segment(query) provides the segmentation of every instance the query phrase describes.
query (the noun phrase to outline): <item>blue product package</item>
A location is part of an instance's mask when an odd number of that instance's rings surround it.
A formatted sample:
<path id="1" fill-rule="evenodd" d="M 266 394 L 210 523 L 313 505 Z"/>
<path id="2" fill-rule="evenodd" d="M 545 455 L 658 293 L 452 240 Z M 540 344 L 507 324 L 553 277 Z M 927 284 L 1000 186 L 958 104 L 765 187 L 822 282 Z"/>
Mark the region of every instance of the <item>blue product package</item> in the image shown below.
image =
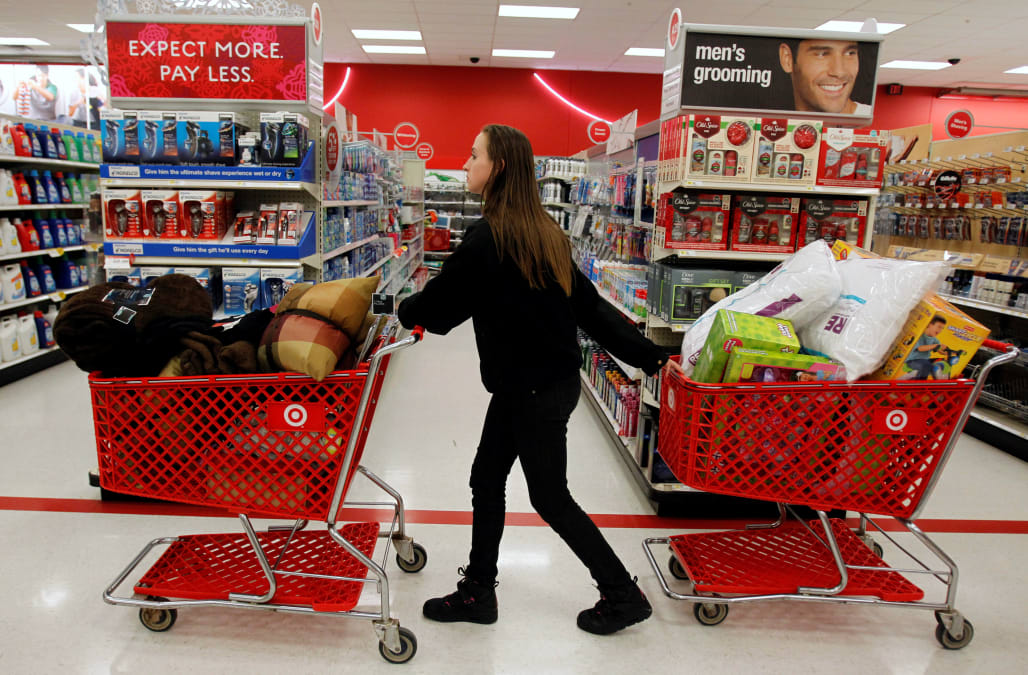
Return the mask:
<path id="1" fill-rule="evenodd" d="M 71 245 L 67 238 L 67 234 L 65 229 L 62 225 L 61 219 L 54 218 L 52 220 L 40 220 L 41 226 L 45 227 L 50 231 L 51 237 L 55 245 L 62 248 Z"/>
<path id="2" fill-rule="evenodd" d="M 102 159 L 106 163 L 138 164 L 140 160 L 139 129 L 139 120 L 136 112 L 105 108 L 101 110 Z"/>
<path id="3" fill-rule="evenodd" d="M 35 158 L 43 158 L 43 147 L 37 134 L 35 125 L 27 123 L 23 125 L 30 143 L 32 155 Z"/>
<path id="4" fill-rule="evenodd" d="M 26 261 L 20 260 L 21 274 L 25 284 L 26 297 L 35 297 L 42 294 L 42 288 L 35 271 L 30 267 Z"/>
<path id="5" fill-rule="evenodd" d="M 229 316 L 240 316 L 264 308 L 260 292 L 261 272 L 260 268 L 233 268 L 227 267 L 222 269 L 222 281 L 224 297 L 224 315 Z"/>
<path id="6" fill-rule="evenodd" d="M 150 282 L 161 276 L 167 275 L 173 273 L 174 268 L 170 267 L 163 267 L 145 266 L 140 268 L 141 283 L 144 287 L 148 286 Z"/>
<path id="7" fill-rule="evenodd" d="M 60 288 L 68 288 L 73 287 L 68 283 L 58 283 L 51 268 L 48 263 L 41 261 L 37 263 L 36 272 L 40 282 L 41 287 L 44 293 L 54 293 Z"/>
<path id="8" fill-rule="evenodd" d="M 32 223 L 36 230 L 41 249 L 55 248 L 55 244 L 52 236 L 49 227 L 45 225 L 46 221 L 36 221 Z"/>
<path id="9" fill-rule="evenodd" d="M 299 268 L 262 268 L 260 272 L 260 285 L 263 309 L 271 309 L 280 302 L 285 295 L 295 284 L 303 283 L 303 271 Z"/>
<path id="10" fill-rule="evenodd" d="M 227 112 L 182 112 L 177 115 L 177 130 L 178 160 L 180 164 L 210 164 L 234 166 L 237 162 L 238 148 L 238 137 L 242 134 L 244 129 L 237 119 L 235 113 Z"/>
<path id="11" fill-rule="evenodd" d="M 110 270 L 106 270 L 106 279 L 108 282 L 117 281 L 130 284 L 135 287 L 142 287 L 141 272 L 139 267 L 132 267 L 127 269 Z"/>
<path id="12" fill-rule="evenodd" d="M 140 163 L 145 164 L 177 164 L 179 156 L 178 141 L 178 127 L 177 114 L 173 113 L 157 111 L 141 111 L 139 115 L 138 130 L 138 141 L 140 152 Z"/>
<path id="13" fill-rule="evenodd" d="M 48 319 L 38 310 L 34 312 L 34 318 L 37 330 L 38 341 L 41 348 L 49 348 L 55 346 L 55 341 L 53 337 L 52 327 Z"/>
<path id="14" fill-rule="evenodd" d="M 29 186 L 33 204 L 48 204 L 48 198 L 46 189 L 40 178 L 38 170 L 31 170 L 25 179 Z"/>

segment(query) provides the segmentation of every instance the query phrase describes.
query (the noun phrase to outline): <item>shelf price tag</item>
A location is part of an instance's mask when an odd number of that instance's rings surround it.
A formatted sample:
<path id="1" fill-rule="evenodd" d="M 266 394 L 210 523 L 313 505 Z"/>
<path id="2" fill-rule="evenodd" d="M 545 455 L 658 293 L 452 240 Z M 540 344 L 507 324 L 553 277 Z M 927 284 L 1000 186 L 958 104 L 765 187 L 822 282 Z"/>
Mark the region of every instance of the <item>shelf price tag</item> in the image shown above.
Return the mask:
<path id="1" fill-rule="evenodd" d="M 63 291 L 59 291 L 49 295 L 50 299 L 54 302 L 60 302 L 65 300 L 67 296 Z"/>
<path id="2" fill-rule="evenodd" d="M 109 270 L 127 270 L 131 268 L 131 258 L 118 256 L 106 256 L 104 267 Z"/>
<path id="3" fill-rule="evenodd" d="M 65 252 L 63 248 L 56 248 L 54 249 L 48 249 L 47 252 L 50 258 L 58 258 L 62 256 Z"/>

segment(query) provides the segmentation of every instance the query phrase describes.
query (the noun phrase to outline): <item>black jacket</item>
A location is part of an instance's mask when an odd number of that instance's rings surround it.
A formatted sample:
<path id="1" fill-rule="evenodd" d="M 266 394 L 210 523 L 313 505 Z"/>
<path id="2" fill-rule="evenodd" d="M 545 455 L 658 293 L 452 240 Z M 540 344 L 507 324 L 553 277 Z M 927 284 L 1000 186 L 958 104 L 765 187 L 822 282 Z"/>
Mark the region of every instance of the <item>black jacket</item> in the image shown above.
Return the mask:
<path id="1" fill-rule="evenodd" d="M 576 327 L 580 327 L 616 357 L 651 374 L 657 372 L 665 355 L 661 349 L 648 340 L 604 299 L 599 296 L 592 282 L 576 269 L 571 298 L 556 283 L 543 290 L 532 290 L 509 255 L 499 261 L 490 226 L 484 218 L 467 227 L 463 241 L 445 262 L 440 273 L 426 284 L 424 290 L 403 301 L 398 308 L 400 322 L 408 328 L 420 325 L 432 333 L 445 334 L 469 318 L 473 319 L 483 384 L 490 393 L 524 391 L 542 387 L 575 374 L 582 362 Z"/>

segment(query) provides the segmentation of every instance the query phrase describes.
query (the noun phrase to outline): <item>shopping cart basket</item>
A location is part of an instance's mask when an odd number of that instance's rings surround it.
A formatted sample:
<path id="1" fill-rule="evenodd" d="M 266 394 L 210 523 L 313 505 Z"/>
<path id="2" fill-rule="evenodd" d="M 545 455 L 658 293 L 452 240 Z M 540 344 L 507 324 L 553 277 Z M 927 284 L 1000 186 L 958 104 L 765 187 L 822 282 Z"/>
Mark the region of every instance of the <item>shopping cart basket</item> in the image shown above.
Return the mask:
<path id="1" fill-rule="evenodd" d="M 165 631 L 175 623 L 178 608 L 204 606 L 263 609 L 372 619 L 382 656 L 389 662 L 407 662 L 418 648 L 414 634 L 390 616 L 390 596 L 385 553 L 380 564 L 372 559 L 377 538 L 390 538 L 401 570 L 417 572 L 427 563 L 426 550 L 406 535 L 403 501 L 399 493 L 359 464 L 390 355 L 419 341 L 424 333 L 419 327 L 406 339 L 381 338 L 371 358 L 352 370 L 334 372 L 321 382 L 299 374 L 113 379 L 94 374 L 89 377 L 102 487 L 114 492 L 224 508 L 238 514 L 243 533 L 163 537 L 150 542 L 103 592 L 105 602 L 139 608 L 140 621 L 151 631 Z M 392 522 L 382 531 L 378 522 L 339 524 L 342 506 L 392 507 Z M 385 491 L 391 499 L 387 502 L 342 502 L 357 472 Z M 166 546 L 159 558 L 134 585 L 131 597 L 114 594 L 154 547 Z M 355 610 L 366 584 L 375 585 L 381 598 L 378 610 Z M 253 516 L 293 520 L 291 525 L 273 526 L 258 534 L 250 520 Z M 326 530 L 305 531 L 309 520 L 325 521 Z"/>
<path id="2" fill-rule="evenodd" d="M 667 597 L 693 602 L 695 617 L 704 625 L 717 625 L 726 618 L 730 604 L 781 599 L 859 604 L 885 604 L 934 610 L 937 622 L 936 637 L 945 648 L 959 649 L 971 642 L 974 627 L 955 608 L 958 566 L 914 522 L 936 484 L 992 368 L 1017 358 L 1017 348 L 989 340 L 985 345 L 1004 352 L 985 363 L 976 380 L 769 384 L 702 384 L 691 381 L 671 367 L 663 371 L 658 450 L 674 474 L 686 485 L 705 491 L 777 502 L 780 516 L 775 523 L 748 526 L 745 530 L 691 534 L 646 539 L 642 545 Z M 868 514 L 894 517 L 947 568 L 933 569 L 881 528 Z M 889 567 L 883 559 L 883 548 L 867 533 L 869 524 L 915 563 L 911 568 Z M 904 573 L 933 577 L 946 588 L 945 601 L 926 602 L 922 589 L 904 577 Z M 654 545 L 670 547 L 670 574 L 687 582 L 686 592 L 673 591 L 653 555 Z M 842 519 L 830 519 L 825 512 L 834 509 L 857 511 L 860 518 L 855 532 Z M 794 504 L 815 509 L 817 521 L 786 520 Z"/>

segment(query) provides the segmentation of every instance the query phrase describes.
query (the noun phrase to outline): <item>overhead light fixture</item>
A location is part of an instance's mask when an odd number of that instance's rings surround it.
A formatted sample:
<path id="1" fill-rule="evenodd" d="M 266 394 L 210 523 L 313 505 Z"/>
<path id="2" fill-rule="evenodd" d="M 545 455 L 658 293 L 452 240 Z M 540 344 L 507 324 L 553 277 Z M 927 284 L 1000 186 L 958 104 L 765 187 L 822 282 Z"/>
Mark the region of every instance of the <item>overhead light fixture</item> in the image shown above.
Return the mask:
<path id="1" fill-rule="evenodd" d="M 327 110 L 334 105 L 337 100 L 339 99 L 346 87 L 351 74 L 351 67 L 348 66 L 346 70 L 343 82 L 336 94 L 323 106 L 323 110 Z"/>
<path id="2" fill-rule="evenodd" d="M 844 32 L 860 32 L 864 22 L 858 21 L 830 20 L 817 27 L 817 30 L 835 31 Z M 877 34 L 888 34 L 906 26 L 906 24 L 898 23 L 889 23 L 877 22 Z"/>
<path id="3" fill-rule="evenodd" d="M 426 54 L 425 47 L 421 46 L 391 45 L 362 45 L 363 50 L 368 53 L 393 54 L 418 54 L 422 55 Z"/>
<path id="4" fill-rule="evenodd" d="M 1023 66 L 1004 71 L 1004 73 L 1009 74 L 1028 74 L 1028 65 Z"/>
<path id="5" fill-rule="evenodd" d="M 419 41 L 423 39 L 420 31 L 363 29 L 354 29 L 351 31 L 356 39 L 377 40 L 410 40 Z"/>
<path id="6" fill-rule="evenodd" d="M 939 70 L 950 67 L 952 64 L 945 62 L 894 60 L 882 65 L 881 68 L 905 69 L 918 70 Z"/>
<path id="7" fill-rule="evenodd" d="M 658 57 L 662 57 L 666 54 L 663 48 L 651 48 L 631 47 L 625 52 L 624 56 L 637 56 Z"/>
<path id="8" fill-rule="evenodd" d="M 609 121 L 604 120 L 595 114 L 591 113 L 576 105 L 559 93 L 552 87 L 537 73 L 533 73 L 535 79 L 541 83 L 550 93 L 566 105 L 592 119 L 604 122 L 610 125 Z"/>
<path id="9" fill-rule="evenodd" d="M 94 24 L 74 24 L 68 23 L 67 26 L 77 31 L 85 33 L 91 33 L 95 32 L 95 28 Z"/>
<path id="10" fill-rule="evenodd" d="M 964 86 L 942 92 L 937 98 L 960 98 L 981 97 L 993 99 L 993 100 L 1005 98 L 1024 98 L 1028 97 L 1028 90 L 1020 89 L 1016 89 L 980 87 L 962 87 Z"/>
<path id="11" fill-rule="evenodd" d="M 0 37 L 0 45 L 9 46 L 48 46 L 50 43 L 35 38 L 13 37 Z"/>
<path id="12" fill-rule="evenodd" d="M 556 51 L 534 50 L 498 49 L 492 49 L 492 56 L 497 57 L 530 58 L 553 58 Z"/>
<path id="13" fill-rule="evenodd" d="M 561 19 L 568 20 L 575 19 L 581 9 L 574 7 L 529 6 L 523 5 L 504 5 L 500 4 L 498 12 L 498 16 L 507 17 L 530 18 Z"/>

